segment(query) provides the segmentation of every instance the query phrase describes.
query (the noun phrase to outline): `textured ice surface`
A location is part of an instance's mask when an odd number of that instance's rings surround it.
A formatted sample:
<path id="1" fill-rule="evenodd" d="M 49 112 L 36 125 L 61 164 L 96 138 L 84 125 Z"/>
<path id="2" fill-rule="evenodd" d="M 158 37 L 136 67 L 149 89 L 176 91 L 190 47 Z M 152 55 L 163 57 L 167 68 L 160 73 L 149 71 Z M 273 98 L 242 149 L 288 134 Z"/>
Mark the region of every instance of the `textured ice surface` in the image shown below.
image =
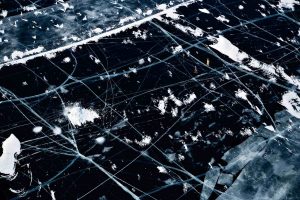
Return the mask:
<path id="1" fill-rule="evenodd" d="M 29 1 L 1 1 L 0 42 L 0 139 L 3 144 L 13 133 L 22 147 L 21 153 L 17 148 L 9 154 L 11 175 L 0 173 L 0 199 L 62 199 L 71 200 L 157 199 L 161 200 L 180 199 L 297 199 L 298 178 L 299 104 L 299 48 L 300 30 L 298 1 L 231 0 L 213 1 L 204 0 L 186 1 L 148 1 L 144 0 L 82 1 L 69 0 Z"/>
<path id="2" fill-rule="evenodd" d="M 72 43 L 83 42 L 78 44 L 87 43 L 84 40 L 109 31 L 113 32 L 106 35 L 119 32 L 124 29 L 117 31 L 110 31 L 137 21 L 142 20 L 152 15 L 168 8 L 173 7 L 185 1 L 181 0 L 169 1 L 170 0 L 160 1 L 138 1 L 126 0 L 108 1 L 88 0 L 83 2 L 74 0 L 68 1 L 59 1 L 55 4 L 41 9 L 34 9 L 24 14 L 4 18 L 0 24 L 0 29 L 4 37 L 1 38 L 0 50 L 1 54 L 1 64 L 11 60 L 16 60 L 34 54 L 54 50 L 63 46 L 68 46 L 73 47 Z M 161 4 L 166 5 L 165 7 L 160 7 Z"/>
<path id="3" fill-rule="evenodd" d="M 228 186 L 232 184 L 233 180 L 233 175 L 231 174 L 222 173 L 222 175 L 221 173 L 218 179 L 218 184 L 223 185 L 224 185 Z"/>

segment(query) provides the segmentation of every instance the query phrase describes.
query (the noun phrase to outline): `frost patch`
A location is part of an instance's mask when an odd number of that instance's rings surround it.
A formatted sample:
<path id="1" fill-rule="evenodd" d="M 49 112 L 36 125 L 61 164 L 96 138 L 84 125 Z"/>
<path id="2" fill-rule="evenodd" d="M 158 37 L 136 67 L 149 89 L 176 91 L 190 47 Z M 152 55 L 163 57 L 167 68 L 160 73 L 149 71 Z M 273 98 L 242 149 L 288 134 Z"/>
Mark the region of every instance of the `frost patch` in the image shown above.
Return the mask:
<path id="1" fill-rule="evenodd" d="M 140 141 L 135 140 L 135 143 L 142 147 L 148 146 L 151 142 L 152 140 L 153 139 L 149 136 L 143 136 L 142 140 Z"/>

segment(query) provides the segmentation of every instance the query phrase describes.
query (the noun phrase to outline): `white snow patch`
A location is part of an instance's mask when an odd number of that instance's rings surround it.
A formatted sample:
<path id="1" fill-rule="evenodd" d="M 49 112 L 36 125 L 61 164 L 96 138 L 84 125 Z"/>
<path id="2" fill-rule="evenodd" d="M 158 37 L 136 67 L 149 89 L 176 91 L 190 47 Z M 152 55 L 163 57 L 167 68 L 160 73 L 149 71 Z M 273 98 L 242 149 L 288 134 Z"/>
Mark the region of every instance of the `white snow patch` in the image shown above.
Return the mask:
<path id="1" fill-rule="evenodd" d="M 25 11 L 32 11 L 37 9 L 35 5 L 30 5 L 32 6 L 24 6 L 23 9 Z"/>
<path id="2" fill-rule="evenodd" d="M 185 33 L 189 33 L 195 36 L 196 37 L 203 36 L 203 30 L 198 27 L 197 27 L 194 29 L 188 26 L 184 26 L 180 24 L 175 24 L 175 27 Z"/>
<path id="3" fill-rule="evenodd" d="M 275 130 L 273 126 L 272 125 L 269 125 L 265 126 L 265 128 L 273 132 L 275 132 Z"/>
<path id="4" fill-rule="evenodd" d="M 75 104 L 65 107 L 63 113 L 65 117 L 67 117 L 70 122 L 75 126 L 79 126 L 83 125 L 88 122 L 94 122 L 94 119 L 99 118 L 99 114 L 91 109 L 82 108 L 79 104 L 80 103 L 75 103 Z"/>
<path id="5" fill-rule="evenodd" d="M 241 130 L 240 133 L 240 134 L 244 136 L 248 136 L 252 135 L 252 133 L 251 129 L 247 128 L 245 128 Z"/>
<path id="6" fill-rule="evenodd" d="M 182 101 L 181 101 L 177 98 L 175 96 L 172 92 L 171 89 L 168 89 L 168 92 L 170 96 L 169 95 L 170 100 L 171 100 L 178 106 L 182 106 Z"/>
<path id="7" fill-rule="evenodd" d="M 180 107 L 184 105 L 187 105 L 193 102 L 197 97 L 194 92 L 188 95 L 186 95 L 186 98 L 181 100 L 176 97 L 173 93 L 169 87 L 168 92 L 169 96 L 167 97 L 163 97 L 163 99 L 158 101 L 158 106 L 156 107 L 160 110 L 162 115 L 166 113 L 167 104 L 169 100 L 174 102 L 176 106 Z M 172 108 L 171 109 L 171 113 L 173 117 L 177 116 L 178 112 L 178 108 L 176 107 Z"/>
<path id="8" fill-rule="evenodd" d="M 143 136 L 142 140 L 140 141 L 135 140 L 135 143 L 142 147 L 143 147 L 147 146 L 151 143 L 152 139 L 150 136 L 146 135 L 147 136 Z"/>
<path id="9" fill-rule="evenodd" d="M 300 99 L 298 95 L 298 94 L 293 91 L 290 91 L 286 93 L 282 96 L 281 106 L 282 105 L 286 108 L 289 113 L 295 117 L 300 119 Z"/>
<path id="10" fill-rule="evenodd" d="M 100 64 L 101 62 L 99 59 L 92 55 L 88 56 L 97 64 Z"/>
<path id="11" fill-rule="evenodd" d="M 60 135 L 62 132 L 61 128 L 56 126 L 55 126 L 52 131 L 53 131 L 54 135 Z"/>
<path id="12" fill-rule="evenodd" d="M 51 59 L 56 57 L 56 53 L 47 53 L 45 56 L 46 58 Z"/>
<path id="13" fill-rule="evenodd" d="M 269 64 L 263 63 L 250 56 L 246 53 L 242 51 L 238 50 L 240 49 L 234 45 L 226 38 L 220 35 L 218 38 L 212 37 L 208 37 L 208 39 L 212 41 L 214 40 L 218 41 L 215 44 L 209 45 L 212 48 L 227 56 L 234 61 L 239 63 L 241 67 L 249 71 L 253 71 L 251 69 L 243 64 L 243 60 L 245 59 L 250 60 L 248 65 L 256 69 L 259 69 L 263 71 L 266 75 L 271 76 L 270 80 L 276 76 L 284 79 L 291 84 L 295 85 L 296 86 L 300 89 L 300 80 L 293 76 L 290 76 L 286 74 L 283 68 L 279 66 L 275 67 L 273 64 Z"/>
<path id="14" fill-rule="evenodd" d="M 211 104 L 207 103 L 204 103 L 204 108 L 206 113 L 207 112 L 215 111 L 215 107 Z"/>
<path id="15" fill-rule="evenodd" d="M 135 68 L 129 68 L 130 72 L 137 74 L 135 73 L 137 73 L 137 69 Z"/>
<path id="16" fill-rule="evenodd" d="M 6 175 L 13 176 L 15 173 L 15 165 L 17 161 L 16 159 L 16 155 L 20 154 L 21 150 L 21 146 L 20 141 L 16 138 L 14 134 L 11 134 L 2 144 L 2 150 L 3 148 L 2 154 L 0 158 L 0 171 L 1 173 Z"/>
<path id="17" fill-rule="evenodd" d="M 255 111 L 260 115 L 262 115 L 262 111 L 256 106 L 255 107 Z"/>
<path id="18" fill-rule="evenodd" d="M 56 200 L 55 193 L 52 189 L 51 191 L 51 196 L 52 200 Z"/>
<path id="19" fill-rule="evenodd" d="M 230 78 L 228 74 L 226 72 L 223 77 L 225 78 L 223 79 L 230 80 Z"/>
<path id="20" fill-rule="evenodd" d="M 154 11 L 150 9 L 146 11 L 143 13 L 144 16 L 151 15 L 153 12 Z"/>
<path id="21" fill-rule="evenodd" d="M 227 22 L 228 24 L 229 20 L 223 15 L 221 15 L 216 18 L 216 19 L 223 22 Z"/>
<path id="22" fill-rule="evenodd" d="M 33 131 L 34 133 L 38 133 L 42 131 L 43 127 L 39 126 L 37 126 L 33 128 Z"/>
<path id="23" fill-rule="evenodd" d="M 247 54 L 244 52 L 240 52 L 239 48 L 234 45 L 226 38 L 222 36 L 217 37 L 219 38 L 212 38 L 217 40 L 218 41 L 214 44 L 210 45 L 212 48 L 227 56 L 231 59 L 237 62 L 241 63 L 244 59 L 248 58 L 248 54 Z"/>
<path id="24" fill-rule="evenodd" d="M 176 107 L 174 108 L 172 108 L 171 111 L 172 117 L 176 117 L 178 114 L 178 108 Z"/>
<path id="25" fill-rule="evenodd" d="M 165 4 L 160 4 L 155 7 L 159 10 L 166 10 L 167 9 L 167 5 Z"/>
<path id="26" fill-rule="evenodd" d="M 162 166 L 157 166 L 157 168 L 159 171 L 159 173 L 165 173 L 166 175 L 167 171 L 166 168 Z"/>
<path id="27" fill-rule="evenodd" d="M 204 8 L 205 9 L 199 9 L 199 11 L 203 13 L 210 14 L 209 10 L 208 10 Z"/>
<path id="28" fill-rule="evenodd" d="M 144 40 L 148 39 L 147 38 L 147 31 L 136 30 L 138 31 L 134 31 L 132 32 L 135 37 L 136 38 L 140 38 Z"/>
<path id="29" fill-rule="evenodd" d="M 282 9 L 284 8 L 294 10 L 294 6 L 296 5 L 300 5 L 300 2 L 296 0 L 281 0 L 278 5 L 278 8 Z"/>
<path id="30" fill-rule="evenodd" d="M 98 34 L 98 33 L 102 33 L 104 31 L 100 28 L 96 28 L 92 30 L 92 32 Z"/>
<path id="31" fill-rule="evenodd" d="M 11 57 L 13 60 L 23 58 L 23 57 L 38 53 L 42 52 L 44 49 L 44 47 L 42 46 L 40 46 L 36 48 L 28 51 L 23 52 L 19 51 L 14 51 L 11 55 Z"/>
<path id="32" fill-rule="evenodd" d="M 104 144 L 105 140 L 105 137 L 102 136 L 97 138 L 96 139 L 97 144 L 101 144 L 100 145 Z"/>
<path id="33" fill-rule="evenodd" d="M 7 16 L 8 12 L 7 10 L 2 10 L 0 14 L 0 16 L 2 16 L 4 18 Z"/>
<path id="34" fill-rule="evenodd" d="M 75 7 L 69 4 L 70 3 L 59 2 L 62 6 L 64 8 L 60 9 L 65 12 L 67 9 L 72 9 Z"/>
<path id="35" fill-rule="evenodd" d="M 165 114 L 167 105 L 168 98 L 166 97 L 164 97 L 163 100 L 159 100 L 158 105 L 158 107 L 157 107 L 161 112 L 162 115 Z"/>
<path id="36" fill-rule="evenodd" d="M 132 16 L 128 16 L 130 17 L 121 18 L 119 24 L 123 25 L 128 22 L 131 21 L 135 20 L 136 18 Z"/>
<path id="37" fill-rule="evenodd" d="M 175 47 L 171 47 L 172 49 L 172 53 L 175 54 L 183 52 L 183 49 L 181 45 L 179 45 Z"/>
<path id="38" fill-rule="evenodd" d="M 141 65 L 145 63 L 145 60 L 144 59 L 140 59 L 138 62 L 140 66 Z"/>
<path id="39" fill-rule="evenodd" d="M 168 17 L 175 20 L 179 20 L 181 15 L 180 15 L 175 11 L 177 10 L 170 10 L 166 13 L 166 17 Z"/>
<path id="40" fill-rule="evenodd" d="M 188 98 L 183 101 L 185 105 L 186 103 L 186 105 L 189 104 L 194 101 L 197 97 L 195 94 L 196 93 L 191 93 Z"/>
<path id="41" fill-rule="evenodd" d="M 62 24 L 55 24 L 54 27 L 59 28 L 63 28 L 64 26 L 63 22 Z"/>
<path id="42" fill-rule="evenodd" d="M 244 100 L 248 101 L 247 94 L 244 90 L 238 89 L 239 90 L 235 92 L 235 96 Z"/>
<path id="43" fill-rule="evenodd" d="M 142 10 L 139 8 L 135 10 L 137 11 L 136 12 L 140 15 L 142 14 Z"/>
<path id="44" fill-rule="evenodd" d="M 69 63 L 71 61 L 70 57 L 66 57 L 63 59 L 63 63 Z"/>

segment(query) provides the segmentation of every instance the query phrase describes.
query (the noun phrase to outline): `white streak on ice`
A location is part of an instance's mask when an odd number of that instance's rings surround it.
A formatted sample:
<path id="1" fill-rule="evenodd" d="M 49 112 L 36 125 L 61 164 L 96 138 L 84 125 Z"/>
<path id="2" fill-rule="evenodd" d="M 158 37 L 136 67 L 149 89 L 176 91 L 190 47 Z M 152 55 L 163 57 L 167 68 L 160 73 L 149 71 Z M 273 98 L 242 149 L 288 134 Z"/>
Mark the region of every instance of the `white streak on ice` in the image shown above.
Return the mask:
<path id="1" fill-rule="evenodd" d="M 268 64 L 261 62 L 250 56 L 245 52 L 241 51 L 238 47 L 231 43 L 228 39 L 223 36 L 219 35 L 218 38 L 210 36 L 207 38 L 212 41 L 216 39 L 216 43 L 209 45 L 210 47 L 227 56 L 234 61 L 240 64 L 239 67 L 240 67 L 249 71 L 253 71 L 250 68 L 243 64 L 244 59 L 250 60 L 249 61 L 248 65 L 253 68 L 261 70 L 267 75 L 271 77 L 270 81 L 277 77 L 285 79 L 287 82 L 296 86 L 300 89 L 300 80 L 293 76 L 290 76 L 286 74 L 283 68 L 279 66 L 275 66 L 272 64 Z"/>

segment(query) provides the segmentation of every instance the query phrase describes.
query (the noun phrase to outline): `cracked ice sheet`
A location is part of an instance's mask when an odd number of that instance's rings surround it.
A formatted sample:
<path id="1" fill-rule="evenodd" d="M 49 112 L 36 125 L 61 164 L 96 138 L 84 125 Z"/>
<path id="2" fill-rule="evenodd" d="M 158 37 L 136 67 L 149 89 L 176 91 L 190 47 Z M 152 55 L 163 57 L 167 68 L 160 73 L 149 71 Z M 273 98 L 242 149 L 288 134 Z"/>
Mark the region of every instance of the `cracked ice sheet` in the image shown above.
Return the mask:
<path id="1" fill-rule="evenodd" d="M 299 138 L 299 119 L 296 118 L 284 111 L 276 114 L 277 130 L 271 135 L 273 136 L 266 139 L 267 144 L 265 144 L 263 149 L 256 153 L 256 156 L 252 158 L 245 168 L 243 168 L 235 181 L 229 189 L 218 197 L 217 200 L 238 199 L 299 199 L 299 191 L 298 193 L 300 176 L 299 171 L 300 164 L 299 159 L 299 151 L 300 147 L 298 142 Z M 265 135 L 261 132 L 269 132 L 263 128 L 258 130 L 258 134 Z M 261 141 L 257 140 L 257 138 L 251 137 L 252 140 L 256 140 L 261 146 Z M 236 165 L 235 161 L 229 161 L 229 165 Z M 232 152 L 227 152 L 233 156 Z"/>
<path id="2" fill-rule="evenodd" d="M 264 138 L 272 137 L 281 126 L 273 121 L 278 111 L 286 110 L 297 118 L 299 111 L 299 89 L 293 80 L 298 80 L 299 50 L 299 25 L 295 16 L 298 6 L 282 7 L 280 2 L 249 1 L 230 2 L 198 1 L 192 4 L 176 7 L 179 4 L 167 5 L 139 1 L 141 10 L 134 10 L 146 19 L 132 25 L 132 21 L 140 20 L 126 14 L 129 10 L 109 6 L 120 13 L 110 13 L 112 22 L 123 31 L 105 32 L 110 25 L 98 29 L 92 26 L 93 20 L 81 28 L 76 27 L 77 21 L 73 22 L 76 29 L 72 29 L 70 19 L 63 19 L 70 26 L 50 22 L 54 35 L 88 32 L 93 28 L 94 33 L 77 36 L 89 38 L 81 42 L 71 38 L 70 45 L 43 56 L 41 52 L 49 50 L 47 46 L 27 51 L 20 50 L 13 54 L 13 58 L 33 56 L 25 63 L 10 62 L 10 66 L 0 69 L 0 111 L 1 143 L 14 134 L 21 144 L 21 152 L 17 155 L 10 154 L 15 168 L 14 177 L 0 180 L 1 195 L 8 199 L 139 199 L 198 199 L 202 196 L 214 199 L 227 190 L 231 182 L 238 180 L 231 173 L 247 168 L 247 164 L 257 157 L 265 144 Z M 53 12 L 49 18 L 72 15 L 71 1 L 59 2 L 55 5 L 41 9 Z M 36 12 L 26 8 L 26 13 L 19 15 L 8 14 L 2 21 L 29 16 Z M 222 170 L 210 181 L 210 169 Z M 47 35 L 48 31 L 36 29 L 39 33 L 34 40 Z M 252 138 L 259 131 L 260 127 L 268 127 L 268 131 Z M 293 173 L 292 169 L 283 162 L 284 173 Z M 97 10 L 97 16 L 110 11 L 92 7 Z M 23 32 L 19 32 L 4 40 L 22 36 Z M 97 2 L 106 6 L 116 2 Z M 151 4 L 155 9 L 151 12 L 146 7 Z M 239 156 L 229 157 L 227 151 Z M 234 149 L 235 145 L 243 145 L 239 150 Z M 289 130 L 294 127 L 289 124 L 285 129 Z M 173 5 L 176 9 L 164 10 Z M 83 8 L 89 4 L 77 4 Z M 288 184 L 282 182 L 283 189 Z M 281 167 L 276 167 L 278 174 Z M 102 20 L 95 18 L 96 23 Z M 221 45 L 224 41 L 227 46 Z"/>

